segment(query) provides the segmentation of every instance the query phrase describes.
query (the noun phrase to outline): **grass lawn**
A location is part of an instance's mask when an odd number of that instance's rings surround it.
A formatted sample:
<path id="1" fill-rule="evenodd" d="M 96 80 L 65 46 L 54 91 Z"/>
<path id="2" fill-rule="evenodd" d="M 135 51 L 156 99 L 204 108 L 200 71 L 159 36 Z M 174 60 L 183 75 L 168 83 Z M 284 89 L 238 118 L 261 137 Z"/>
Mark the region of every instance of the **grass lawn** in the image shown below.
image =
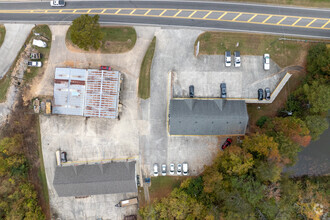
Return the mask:
<path id="1" fill-rule="evenodd" d="M 157 199 L 160 199 L 167 196 L 171 193 L 174 188 L 178 188 L 182 182 L 188 178 L 190 177 L 176 176 L 160 176 L 158 177 L 151 177 L 151 187 L 149 188 L 149 192 L 151 203 Z"/>
<path id="2" fill-rule="evenodd" d="M 135 29 L 132 27 L 101 27 L 101 30 L 104 36 L 102 40 L 101 48 L 97 51 L 90 50 L 89 52 L 93 53 L 97 52 L 106 53 L 123 53 L 131 50 L 134 46 L 136 42 L 137 37 Z M 66 34 L 66 43 L 74 47 L 79 50 L 83 50 L 79 48 L 72 43 L 70 34 L 70 30 L 69 28 Z"/>
<path id="3" fill-rule="evenodd" d="M 0 48 L 3 43 L 5 37 L 6 31 L 5 26 L 1 24 L 0 25 Z"/>
<path id="4" fill-rule="evenodd" d="M 277 1 L 271 0 L 215 0 L 217 1 L 236 2 L 255 3 L 267 4 L 282 5 L 293 5 L 311 7 L 330 8 L 330 1 L 328 0 L 275 0 Z"/>
<path id="5" fill-rule="evenodd" d="M 195 46 L 199 40 L 200 42 L 200 54 L 219 54 L 224 55 L 225 50 L 229 50 L 233 52 L 236 50 L 240 51 L 242 55 L 262 55 L 265 53 L 269 53 L 272 60 L 273 60 L 282 68 L 287 66 L 294 65 L 301 59 L 300 55 L 307 52 L 308 47 L 309 43 L 292 41 L 282 41 L 278 40 L 279 36 L 266 35 L 256 34 L 238 33 L 218 32 L 206 32 L 201 34 L 196 41 Z M 239 46 L 236 48 L 237 42 L 239 42 Z"/>
<path id="6" fill-rule="evenodd" d="M 138 92 L 138 96 L 141 98 L 146 99 L 150 97 L 150 71 L 153 58 L 156 44 L 156 37 L 154 37 L 147 50 L 142 63 L 140 71 L 139 81 Z"/>
<path id="7" fill-rule="evenodd" d="M 8 88 L 10 87 L 11 81 L 11 75 L 12 74 L 8 73 L 0 80 L 0 103 L 5 101 L 6 100 L 6 96 Z"/>
<path id="8" fill-rule="evenodd" d="M 42 59 L 40 60 L 43 64 L 44 67 L 48 60 L 50 50 L 51 46 L 52 35 L 48 25 L 38 25 L 31 31 L 34 32 L 42 34 L 40 35 L 48 39 L 46 48 L 43 48 L 35 47 L 38 51 L 40 53 L 43 55 Z M 43 67 L 39 68 L 40 67 L 28 67 L 26 72 L 24 75 L 24 80 L 28 82 L 32 81 L 32 79 L 40 73 L 40 72 L 45 71 L 45 68 Z M 29 42 L 32 36 L 32 34 L 31 33 L 27 40 L 27 42 Z"/>

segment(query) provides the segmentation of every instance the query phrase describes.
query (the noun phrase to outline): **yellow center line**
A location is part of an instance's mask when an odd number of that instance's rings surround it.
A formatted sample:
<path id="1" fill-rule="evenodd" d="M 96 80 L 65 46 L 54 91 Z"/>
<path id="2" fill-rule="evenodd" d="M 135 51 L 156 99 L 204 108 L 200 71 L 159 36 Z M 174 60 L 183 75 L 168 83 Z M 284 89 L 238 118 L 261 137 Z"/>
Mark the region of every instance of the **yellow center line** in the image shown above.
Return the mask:
<path id="1" fill-rule="evenodd" d="M 268 21 L 273 15 L 270 15 L 269 17 L 265 19 L 262 23 L 264 23 Z"/>
<path id="2" fill-rule="evenodd" d="M 60 14 L 62 11 L 63 10 L 59 10 Z"/>
<path id="3" fill-rule="evenodd" d="M 137 10 L 135 8 L 134 10 L 130 12 L 130 16 L 131 15 Z"/>
<path id="4" fill-rule="evenodd" d="M 308 27 L 318 19 L 315 19 L 311 21 L 306 27 Z"/>
<path id="5" fill-rule="evenodd" d="M 190 18 L 198 11 L 194 11 L 187 17 Z"/>
<path id="6" fill-rule="evenodd" d="M 78 10 L 73 10 L 73 14 L 74 13 Z"/>
<path id="7" fill-rule="evenodd" d="M 176 17 L 180 12 L 181 14 L 182 10 L 180 10 L 172 17 Z"/>
<path id="8" fill-rule="evenodd" d="M 90 9 L 86 12 L 89 13 L 90 13 L 91 9 Z"/>
<path id="9" fill-rule="evenodd" d="M 279 24 L 288 17 L 286 16 L 284 17 L 278 22 L 276 23 Z"/>
<path id="10" fill-rule="evenodd" d="M 256 14 L 252 16 L 247 22 L 249 22 L 257 16 L 259 14 Z"/>
<path id="11" fill-rule="evenodd" d="M 108 9 L 103 9 L 101 13 L 102 14 Z"/>
<path id="12" fill-rule="evenodd" d="M 321 27 L 322 29 L 327 26 L 330 22 L 330 20 L 327 21 L 329 22 L 327 22 Z"/>
<path id="13" fill-rule="evenodd" d="M 208 12 L 203 18 L 204 19 L 209 16 L 212 12 L 212 11 Z"/>
<path id="14" fill-rule="evenodd" d="M 115 14 L 117 14 L 123 9 L 120 9 L 116 11 Z"/>
<path id="15" fill-rule="evenodd" d="M 240 13 L 232 20 L 234 21 L 243 14 L 241 13 Z"/>
<path id="16" fill-rule="evenodd" d="M 143 14 L 146 15 L 152 10 L 150 8 L 148 11 Z"/>
<path id="17" fill-rule="evenodd" d="M 294 22 L 291 26 L 293 26 L 297 24 L 302 18 L 300 18 Z"/>
<path id="18" fill-rule="evenodd" d="M 227 14 L 227 12 L 226 12 L 222 14 L 217 20 L 219 20 Z"/>
<path id="19" fill-rule="evenodd" d="M 168 10 L 166 9 L 164 10 L 163 11 L 159 16 L 161 16 Z"/>

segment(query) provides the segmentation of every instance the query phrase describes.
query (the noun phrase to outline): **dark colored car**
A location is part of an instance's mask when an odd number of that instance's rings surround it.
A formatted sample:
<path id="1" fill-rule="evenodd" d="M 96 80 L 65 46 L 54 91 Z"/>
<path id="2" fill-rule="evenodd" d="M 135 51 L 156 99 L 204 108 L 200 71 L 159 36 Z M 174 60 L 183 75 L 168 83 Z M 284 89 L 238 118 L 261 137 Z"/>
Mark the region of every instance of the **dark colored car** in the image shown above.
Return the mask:
<path id="1" fill-rule="evenodd" d="M 266 100 L 270 100 L 271 94 L 270 88 L 266 87 L 268 88 L 265 88 L 265 98 Z"/>
<path id="2" fill-rule="evenodd" d="M 263 89 L 258 89 L 258 100 L 263 100 Z"/>
<path id="3" fill-rule="evenodd" d="M 222 145 L 221 149 L 223 150 L 231 145 L 232 141 L 232 139 L 231 138 L 227 138 L 223 145 Z"/>
<path id="4" fill-rule="evenodd" d="M 111 68 L 110 66 L 109 66 L 100 66 L 100 70 L 109 70 L 110 72 Z"/>
<path id="5" fill-rule="evenodd" d="M 221 98 L 226 98 L 226 83 L 222 83 L 220 84 Z"/>
<path id="6" fill-rule="evenodd" d="M 191 85 L 189 87 L 189 97 L 192 98 L 194 97 L 194 87 L 195 86 Z"/>
<path id="7" fill-rule="evenodd" d="M 67 153 L 65 152 L 61 152 L 61 162 L 63 163 L 67 162 Z"/>

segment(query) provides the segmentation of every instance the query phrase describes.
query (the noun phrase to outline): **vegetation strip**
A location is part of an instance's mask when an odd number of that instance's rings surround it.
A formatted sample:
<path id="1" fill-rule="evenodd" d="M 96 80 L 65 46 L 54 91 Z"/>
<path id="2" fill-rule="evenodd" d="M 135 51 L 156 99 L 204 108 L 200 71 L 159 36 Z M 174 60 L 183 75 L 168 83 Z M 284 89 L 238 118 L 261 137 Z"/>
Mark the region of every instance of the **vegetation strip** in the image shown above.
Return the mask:
<path id="1" fill-rule="evenodd" d="M 153 58 L 156 45 L 156 37 L 154 37 L 147 50 L 142 63 L 140 71 L 139 81 L 138 92 L 138 96 L 143 99 L 148 99 L 150 96 L 150 72 Z"/>
<path id="2" fill-rule="evenodd" d="M 6 34 L 6 30 L 4 25 L 0 24 L 0 47 L 1 47 L 4 41 L 5 35 Z"/>

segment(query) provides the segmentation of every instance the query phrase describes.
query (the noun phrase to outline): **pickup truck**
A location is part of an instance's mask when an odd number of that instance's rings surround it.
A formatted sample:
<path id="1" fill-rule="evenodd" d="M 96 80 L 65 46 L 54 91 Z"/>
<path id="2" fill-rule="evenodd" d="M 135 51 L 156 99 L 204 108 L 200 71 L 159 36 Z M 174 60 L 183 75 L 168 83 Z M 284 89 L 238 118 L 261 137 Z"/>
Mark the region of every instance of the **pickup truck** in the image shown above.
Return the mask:
<path id="1" fill-rule="evenodd" d="M 38 60 L 42 58 L 42 57 L 41 53 L 31 53 L 30 55 L 30 59 L 34 60 Z"/>
<path id="2" fill-rule="evenodd" d="M 136 197 L 134 198 L 128 199 L 120 201 L 119 203 L 114 206 L 118 207 L 123 207 L 133 205 L 138 204 L 138 201 Z"/>
<path id="3" fill-rule="evenodd" d="M 43 40 L 38 40 L 34 39 L 32 43 L 32 45 L 39 47 L 46 48 L 47 46 L 46 42 L 42 41 Z"/>
<path id="4" fill-rule="evenodd" d="M 51 6 L 54 7 L 64 7 L 65 5 L 65 1 L 63 0 L 51 0 L 50 3 Z"/>
<path id="5" fill-rule="evenodd" d="M 38 61 L 28 61 L 28 66 L 31 67 L 42 67 L 42 62 Z"/>

